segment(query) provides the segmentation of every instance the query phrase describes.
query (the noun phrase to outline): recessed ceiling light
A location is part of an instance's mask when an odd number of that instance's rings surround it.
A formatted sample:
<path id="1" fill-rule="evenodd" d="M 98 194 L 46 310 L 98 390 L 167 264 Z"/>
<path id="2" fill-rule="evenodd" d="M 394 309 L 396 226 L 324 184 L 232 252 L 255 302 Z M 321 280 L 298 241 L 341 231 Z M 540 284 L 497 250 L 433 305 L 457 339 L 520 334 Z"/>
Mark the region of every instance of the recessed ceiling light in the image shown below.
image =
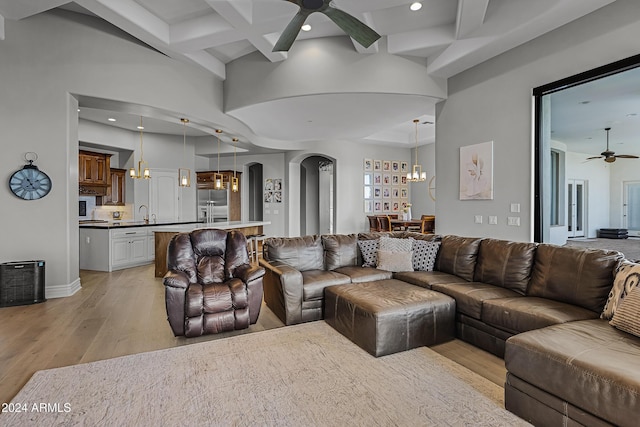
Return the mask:
<path id="1" fill-rule="evenodd" d="M 303 31 L 307 32 L 311 30 L 311 25 L 307 24 L 306 24 L 301 27 L 302 31 Z"/>
<path id="2" fill-rule="evenodd" d="M 144 126 L 137 126 L 137 129 L 142 130 L 144 130 Z"/>
<path id="3" fill-rule="evenodd" d="M 582 101 L 578 103 L 581 104 L 585 105 L 590 103 L 590 101 Z"/>
<path id="4" fill-rule="evenodd" d="M 628 116 L 626 117 L 633 117 L 637 116 L 637 113 L 631 113 L 626 115 Z"/>
<path id="5" fill-rule="evenodd" d="M 415 2 L 410 5 L 410 9 L 413 11 L 417 11 L 421 9 L 422 7 L 422 3 L 420 2 Z"/>
<path id="6" fill-rule="evenodd" d="M 108 118 L 108 121 L 113 122 L 117 121 L 116 120 L 115 118 Z"/>

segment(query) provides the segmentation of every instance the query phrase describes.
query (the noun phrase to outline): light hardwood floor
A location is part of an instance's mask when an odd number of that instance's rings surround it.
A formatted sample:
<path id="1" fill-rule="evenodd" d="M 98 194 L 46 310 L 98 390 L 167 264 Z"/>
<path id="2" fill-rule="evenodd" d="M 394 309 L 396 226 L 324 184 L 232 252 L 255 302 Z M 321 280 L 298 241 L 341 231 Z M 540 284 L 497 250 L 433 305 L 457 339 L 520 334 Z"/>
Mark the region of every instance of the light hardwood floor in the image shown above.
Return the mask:
<path id="1" fill-rule="evenodd" d="M 154 265 L 148 265 L 109 273 L 81 271 L 82 289 L 71 297 L 54 299 L 34 305 L 0 308 L 0 403 L 10 401 L 36 371 L 207 341 L 285 326 L 264 304 L 257 323 L 246 330 L 237 331 L 195 338 L 174 337 L 167 323 L 162 280 L 154 277 Z M 432 347 L 436 351 L 503 387 L 505 372 L 503 360 L 458 340 Z"/>

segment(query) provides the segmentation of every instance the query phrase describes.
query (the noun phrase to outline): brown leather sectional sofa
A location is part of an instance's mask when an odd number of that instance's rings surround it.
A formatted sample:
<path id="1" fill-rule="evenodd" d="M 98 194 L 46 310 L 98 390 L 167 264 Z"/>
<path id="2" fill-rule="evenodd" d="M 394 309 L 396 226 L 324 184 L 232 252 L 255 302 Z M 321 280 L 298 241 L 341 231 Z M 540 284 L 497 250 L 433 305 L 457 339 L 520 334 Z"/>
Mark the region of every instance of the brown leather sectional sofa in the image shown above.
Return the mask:
<path id="1" fill-rule="evenodd" d="M 456 336 L 505 359 L 507 374 L 505 389 L 505 405 L 507 409 L 536 425 L 636 425 L 640 412 L 640 338 L 617 330 L 600 317 L 613 283 L 615 269 L 624 256 L 618 252 L 480 238 L 467 238 L 450 235 L 442 237 L 403 232 L 387 233 L 393 237 L 428 240 L 442 239 L 433 271 L 413 271 L 393 273 L 363 266 L 357 241 L 375 239 L 381 235 L 377 233 L 266 239 L 264 246 L 264 290 L 266 304 L 288 325 L 323 318 L 324 289 L 328 286 L 392 278 L 445 294 L 455 299 Z"/>

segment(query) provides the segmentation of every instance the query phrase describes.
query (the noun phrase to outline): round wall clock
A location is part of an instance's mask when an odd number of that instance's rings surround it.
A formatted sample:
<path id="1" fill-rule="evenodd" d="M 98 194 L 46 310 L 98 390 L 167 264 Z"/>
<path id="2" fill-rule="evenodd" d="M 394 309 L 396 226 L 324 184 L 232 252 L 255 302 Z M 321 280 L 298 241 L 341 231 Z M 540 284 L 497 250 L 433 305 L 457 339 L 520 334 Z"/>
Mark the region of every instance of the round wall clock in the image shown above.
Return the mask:
<path id="1" fill-rule="evenodd" d="M 37 153 L 26 153 L 25 160 L 29 163 L 19 170 L 13 173 L 9 180 L 9 187 L 13 194 L 22 199 L 27 200 L 37 200 L 47 195 L 50 191 L 52 187 L 52 182 L 47 174 L 39 170 L 39 168 L 32 163 L 37 159 Z"/>

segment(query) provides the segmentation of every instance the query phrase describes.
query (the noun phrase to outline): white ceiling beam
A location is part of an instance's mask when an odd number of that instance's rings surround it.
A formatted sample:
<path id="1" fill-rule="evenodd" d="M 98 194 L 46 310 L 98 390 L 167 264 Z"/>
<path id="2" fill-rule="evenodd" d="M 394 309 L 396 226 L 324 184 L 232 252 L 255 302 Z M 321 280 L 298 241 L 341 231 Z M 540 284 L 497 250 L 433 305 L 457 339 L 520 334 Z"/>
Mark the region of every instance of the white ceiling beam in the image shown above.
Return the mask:
<path id="1" fill-rule="evenodd" d="M 201 50 L 196 52 L 186 53 L 184 55 L 191 60 L 211 72 L 222 80 L 226 79 L 226 68 L 225 64 L 203 50 Z"/>
<path id="2" fill-rule="evenodd" d="M 460 39 L 465 37 L 483 25 L 489 2 L 489 0 L 458 0 L 455 38 Z"/>
<path id="3" fill-rule="evenodd" d="M 247 40 L 269 60 L 275 62 L 284 60 L 287 56 L 285 52 L 271 52 L 275 44 L 276 40 L 260 31 L 261 28 L 252 26 L 253 17 L 252 14 L 252 5 L 250 1 L 246 0 L 205 0 L 208 4 L 237 30 L 245 34 Z"/>
<path id="4" fill-rule="evenodd" d="M 69 2 L 69 0 L 36 0 L 28 1 L 24 0 L 20 1 L 12 0 L 0 0 L 0 15 L 11 20 L 19 20 L 63 5 Z"/>
<path id="5" fill-rule="evenodd" d="M 446 25 L 427 29 L 395 34 L 387 36 L 387 42 L 388 52 L 392 54 L 402 54 L 407 52 L 450 45 L 454 40 L 454 28 L 450 25 Z"/>
<path id="6" fill-rule="evenodd" d="M 236 30 L 229 22 L 219 15 L 215 14 L 210 14 L 204 16 L 172 25 L 170 30 L 171 34 L 171 46 L 176 49 L 183 51 L 196 51 L 245 39 L 242 33 Z"/>

